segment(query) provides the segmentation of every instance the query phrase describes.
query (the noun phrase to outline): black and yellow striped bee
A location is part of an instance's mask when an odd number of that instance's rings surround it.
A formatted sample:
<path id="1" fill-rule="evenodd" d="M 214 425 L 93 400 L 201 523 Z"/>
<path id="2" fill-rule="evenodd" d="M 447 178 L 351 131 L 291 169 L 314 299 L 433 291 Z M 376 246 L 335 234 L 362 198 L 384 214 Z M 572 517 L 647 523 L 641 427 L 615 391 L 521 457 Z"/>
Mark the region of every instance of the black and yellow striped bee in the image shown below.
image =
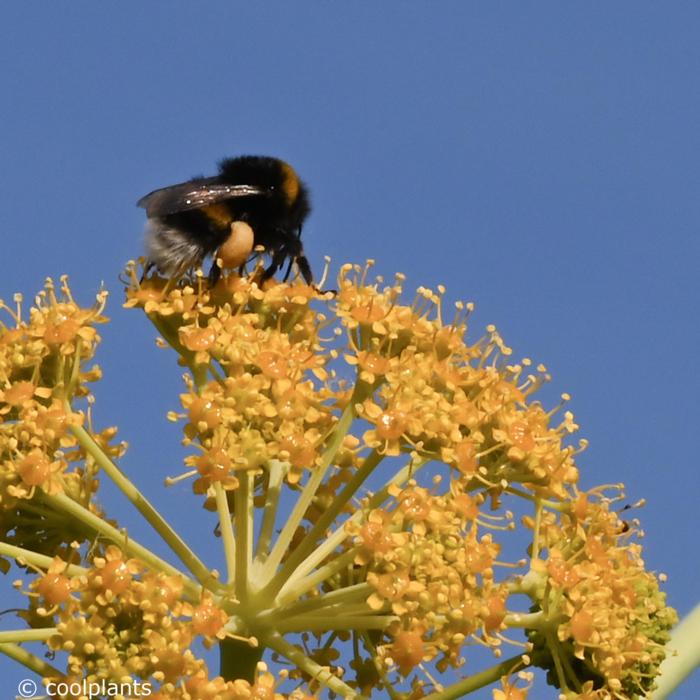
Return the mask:
<path id="1" fill-rule="evenodd" d="M 213 177 L 199 178 L 153 191 L 139 200 L 137 204 L 146 210 L 148 221 L 146 231 L 147 272 L 152 266 L 169 276 L 178 276 L 212 256 L 214 260 L 210 273 L 210 281 L 215 284 L 220 274 L 220 267 L 241 267 L 254 249 L 261 247 L 272 258 L 262 277 L 263 281 L 271 277 L 288 261 L 288 266 L 284 279 L 288 278 L 294 263 L 307 284 L 312 284 L 312 273 L 301 242 L 302 226 L 310 211 L 309 192 L 293 168 L 282 160 L 263 156 L 241 156 L 222 160 L 219 165 L 219 174 Z"/>

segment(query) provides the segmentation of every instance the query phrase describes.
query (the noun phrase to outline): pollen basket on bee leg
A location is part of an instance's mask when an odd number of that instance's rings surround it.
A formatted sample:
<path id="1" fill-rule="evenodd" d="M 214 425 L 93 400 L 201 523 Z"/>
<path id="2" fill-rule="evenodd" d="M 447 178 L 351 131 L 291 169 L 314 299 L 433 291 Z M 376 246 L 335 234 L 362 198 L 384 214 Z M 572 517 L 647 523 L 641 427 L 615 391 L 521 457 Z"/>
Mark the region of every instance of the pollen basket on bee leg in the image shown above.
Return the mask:
<path id="1" fill-rule="evenodd" d="M 222 268 L 229 269 L 239 267 L 244 264 L 253 250 L 254 240 L 254 234 L 250 225 L 242 221 L 235 221 L 230 226 L 231 232 L 229 236 L 226 240 L 218 249 L 216 253 L 216 259 L 219 260 Z"/>

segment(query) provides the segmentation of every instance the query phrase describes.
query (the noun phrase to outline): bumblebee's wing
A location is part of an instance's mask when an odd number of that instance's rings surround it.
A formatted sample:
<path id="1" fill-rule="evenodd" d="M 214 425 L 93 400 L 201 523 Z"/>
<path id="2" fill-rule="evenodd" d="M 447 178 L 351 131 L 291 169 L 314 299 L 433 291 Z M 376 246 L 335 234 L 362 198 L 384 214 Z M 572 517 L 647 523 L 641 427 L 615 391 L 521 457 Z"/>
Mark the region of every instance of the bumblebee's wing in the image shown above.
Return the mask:
<path id="1" fill-rule="evenodd" d="M 225 184 L 217 177 L 194 180 L 156 190 L 144 196 L 137 202 L 137 206 L 144 208 L 148 217 L 164 216 L 217 203 L 230 198 L 261 195 L 268 195 L 268 190 L 262 187 L 242 184 L 238 185 Z"/>

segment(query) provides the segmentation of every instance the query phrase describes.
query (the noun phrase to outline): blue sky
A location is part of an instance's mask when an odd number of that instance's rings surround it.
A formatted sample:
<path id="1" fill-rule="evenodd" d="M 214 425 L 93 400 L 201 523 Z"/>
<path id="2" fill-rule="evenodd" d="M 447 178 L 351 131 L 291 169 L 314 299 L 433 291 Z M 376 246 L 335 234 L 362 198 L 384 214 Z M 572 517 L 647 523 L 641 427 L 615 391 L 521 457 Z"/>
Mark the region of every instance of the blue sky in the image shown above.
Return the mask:
<path id="1" fill-rule="evenodd" d="M 173 519 L 183 521 L 176 492 L 158 493 L 164 475 L 179 471 L 178 428 L 165 423 L 165 411 L 176 407 L 180 373 L 172 358 L 155 349 L 146 319 L 122 308 L 118 275 L 125 261 L 140 254 L 144 215 L 133 203 L 149 190 L 213 171 L 218 158 L 245 153 L 269 154 L 289 159 L 309 185 L 315 208 L 303 234 L 310 262 L 319 270 L 326 254 L 338 264 L 375 258 L 380 273 L 405 272 L 409 287 L 445 283 L 449 298 L 473 300 L 472 338 L 494 322 L 518 356 L 545 363 L 554 377 L 544 396 L 553 403 L 565 390 L 590 447 L 579 459 L 585 485 L 625 481 L 630 503 L 644 497 L 645 560 L 650 568 L 668 573 L 669 600 L 684 614 L 698 600 L 698 426 L 698 285 L 700 209 L 700 8 L 695 2 L 509 2 L 199 3 L 123 1 L 119 3 L 8 3 L 0 30 L 0 158 L 1 297 L 9 298 L 16 289 L 32 295 L 47 276 L 69 273 L 76 296 L 88 304 L 102 281 L 112 293 L 100 361 L 106 377 L 97 389 L 99 422 L 118 425 L 131 446 L 124 465 Z M 700 681 L 695 677 L 675 694 L 679 700 L 700 695 Z M 185 528 L 208 537 L 211 523 L 186 522 Z M 11 679 L 24 673 L 2 658 L 0 667 Z"/>

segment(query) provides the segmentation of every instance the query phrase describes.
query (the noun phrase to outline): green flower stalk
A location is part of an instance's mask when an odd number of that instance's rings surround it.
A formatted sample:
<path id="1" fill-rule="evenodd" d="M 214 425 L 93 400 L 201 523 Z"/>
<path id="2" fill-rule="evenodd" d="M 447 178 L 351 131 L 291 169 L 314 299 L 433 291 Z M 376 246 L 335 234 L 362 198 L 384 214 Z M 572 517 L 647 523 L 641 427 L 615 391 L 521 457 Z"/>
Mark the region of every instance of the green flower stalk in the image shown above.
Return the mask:
<path id="1" fill-rule="evenodd" d="M 230 274 L 211 286 L 200 274 L 178 280 L 146 276 L 132 263 L 126 273 L 126 307 L 142 310 L 187 371 L 179 408 L 167 416 L 183 423 L 184 470 L 166 483 L 191 479 L 193 497 L 215 518 L 227 571 L 214 571 L 132 483 L 116 429 L 96 430 L 91 386 L 102 374 L 93 363 L 106 294 L 87 310 L 75 303 L 64 278 L 59 292 L 50 280 L 26 318 L 17 297 L 0 328 L 0 556 L 5 572 L 19 566 L 27 602 L 16 628 L 0 631 L 0 650 L 50 681 L 148 682 L 155 698 L 205 700 L 343 698 L 457 699 L 494 683 L 494 700 L 523 700 L 534 685 L 533 667 L 545 668 L 547 681 L 567 699 L 594 700 L 650 697 L 676 613 L 666 605 L 657 577 L 643 568 L 637 520 L 622 520 L 620 485 L 581 491 L 575 457 L 586 444 L 570 442 L 578 427 L 564 404 L 548 409 L 532 398 L 549 374 L 526 359 L 518 362 L 493 326 L 477 341 L 465 339 L 471 305 L 458 303 L 452 320 L 445 319 L 443 291 L 420 288 L 411 304 L 402 301 L 404 279 L 368 281 L 370 265 L 341 267 L 336 292 Z M 135 540 L 99 506 L 100 480 L 109 478 L 170 549 L 172 556 L 161 558 Z M 218 675 L 196 651 L 198 640 L 221 651 Z M 490 649 L 494 662 L 484 669 L 474 661 L 474 646 Z M 50 664 L 21 645 L 40 642 L 53 654 Z M 520 559 L 504 555 L 520 547 Z"/>

